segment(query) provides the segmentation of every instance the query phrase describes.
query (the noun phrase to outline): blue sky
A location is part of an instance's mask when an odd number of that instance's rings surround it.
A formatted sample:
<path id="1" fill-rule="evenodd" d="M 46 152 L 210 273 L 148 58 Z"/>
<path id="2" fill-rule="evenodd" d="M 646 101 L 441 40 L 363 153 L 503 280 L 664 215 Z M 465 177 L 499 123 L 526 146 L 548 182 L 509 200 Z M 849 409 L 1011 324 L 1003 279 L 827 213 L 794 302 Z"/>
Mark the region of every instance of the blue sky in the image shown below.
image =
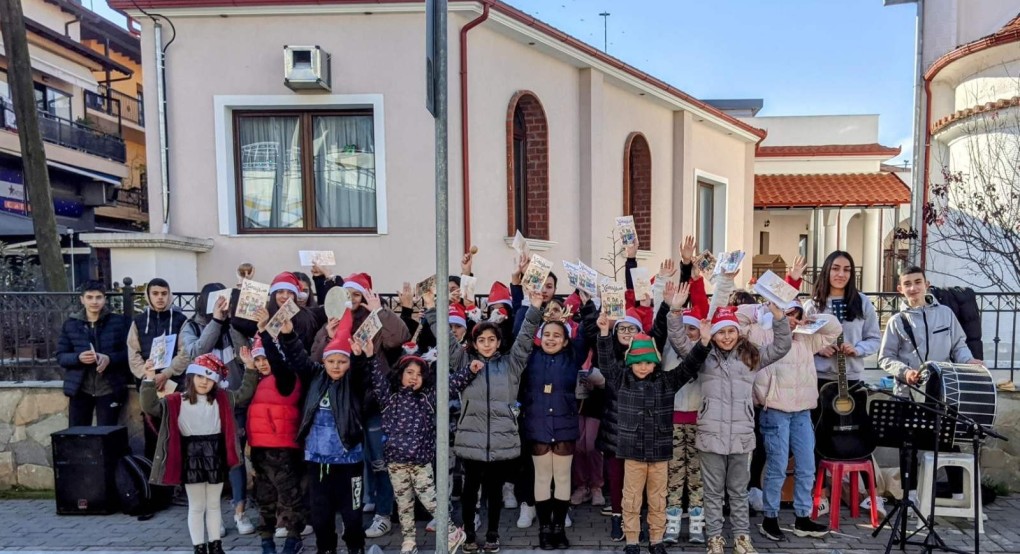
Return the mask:
<path id="1" fill-rule="evenodd" d="M 904 147 L 895 163 L 911 159 L 912 133 L 915 8 L 913 4 L 886 7 L 878 0 L 503 0 L 541 20 L 596 47 L 603 48 L 603 19 L 598 13 L 608 11 L 608 53 L 699 98 L 763 98 L 764 108 L 759 115 L 880 114 L 880 140 L 884 145 Z M 107 8 L 104 0 L 84 0 L 84 4 L 117 21 L 117 14 Z"/>

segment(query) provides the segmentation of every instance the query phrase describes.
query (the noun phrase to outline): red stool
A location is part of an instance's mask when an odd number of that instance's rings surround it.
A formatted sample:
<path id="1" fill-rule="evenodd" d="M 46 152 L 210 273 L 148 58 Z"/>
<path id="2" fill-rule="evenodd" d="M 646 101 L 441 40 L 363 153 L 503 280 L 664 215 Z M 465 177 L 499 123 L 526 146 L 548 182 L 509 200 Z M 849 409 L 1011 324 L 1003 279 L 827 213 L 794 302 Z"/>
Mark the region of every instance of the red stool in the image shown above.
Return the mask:
<path id="1" fill-rule="evenodd" d="M 849 474 L 851 500 L 850 503 L 851 517 L 855 518 L 859 517 L 859 499 L 858 474 L 862 472 L 868 474 L 868 490 L 871 501 L 871 526 L 877 528 L 878 520 L 874 472 L 872 461 L 868 459 L 845 461 L 840 461 L 823 459 L 820 464 L 814 489 L 812 519 L 817 518 L 825 476 L 827 472 L 831 475 L 830 518 L 829 528 L 834 531 L 839 531 L 839 513 L 841 501 L 843 478 L 845 474 Z"/>

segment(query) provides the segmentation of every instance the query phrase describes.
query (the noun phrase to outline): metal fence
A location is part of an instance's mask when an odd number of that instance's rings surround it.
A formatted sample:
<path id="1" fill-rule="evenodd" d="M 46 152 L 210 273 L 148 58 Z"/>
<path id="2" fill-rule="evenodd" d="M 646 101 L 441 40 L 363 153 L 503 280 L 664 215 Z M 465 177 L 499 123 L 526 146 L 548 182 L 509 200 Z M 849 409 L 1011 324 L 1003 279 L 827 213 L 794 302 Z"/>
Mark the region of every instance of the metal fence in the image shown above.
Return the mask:
<path id="1" fill-rule="evenodd" d="M 124 141 L 119 137 L 94 129 L 92 127 L 39 110 L 38 117 L 40 131 L 44 141 L 109 159 L 123 163 L 126 159 L 126 149 Z M 17 131 L 17 123 L 14 117 L 13 104 L 7 99 L 0 97 L 0 127 Z"/>
<path id="2" fill-rule="evenodd" d="M 46 378 L 60 379 L 61 373 L 55 361 L 56 346 L 62 323 L 69 315 L 80 309 L 78 293 L 14 292 L 0 292 L 0 381 Z M 977 299 L 982 318 L 985 363 L 997 378 L 1013 380 L 1014 372 L 1020 368 L 1017 349 L 1020 313 L 1020 293 L 977 293 Z M 130 279 L 125 279 L 127 285 L 108 295 L 108 302 L 114 312 L 132 315 L 145 308 L 145 298 L 141 288 L 132 287 Z M 883 329 L 891 316 L 900 310 L 903 298 L 895 293 L 868 293 Z M 174 292 L 173 303 L 189 317 L 194 314 L 199 294 L 192 292 Z M 400 310 L 399 296 L 395 294 L 380 294 L 383 306 L 395 310 Z M 878 370 L 876 357 L 872 356 L 865 359 L 868 370 Z M 480 307 L 486 305 L 486 296 L 480 294 L 475 300 Z M 414 307 L 416 311 L 421 309 L 420 304 Z"/>

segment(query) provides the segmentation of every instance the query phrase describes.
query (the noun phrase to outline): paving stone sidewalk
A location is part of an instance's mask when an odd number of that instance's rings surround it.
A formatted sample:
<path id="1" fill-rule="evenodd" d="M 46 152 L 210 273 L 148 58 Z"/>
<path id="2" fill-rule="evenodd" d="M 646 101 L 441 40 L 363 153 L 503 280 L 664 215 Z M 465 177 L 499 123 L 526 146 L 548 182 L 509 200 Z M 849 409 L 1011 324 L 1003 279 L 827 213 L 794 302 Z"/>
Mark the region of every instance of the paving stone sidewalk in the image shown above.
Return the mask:
<path id="1" fill-rule="evenodd" d="M 57 516 L 53 500 L 11 500 L 0 502 L 0 552 L 191 552 L 186 522 L 186 507 L 172 507 L 143 522 L 122 514 L 106 516 Z M 771 543 L 753 531 L 754 544 L 761 552 L 774 553 L 840 552 L 846 554 L 883 552 L 890 531 L 885 530 L 876 538 L 871 537 L 871 529 L 864 514 L 857 520 L 848 519 L 845 508 L 840 532 L 823 539 L 799 539 L 788 532 L 789 542 Z M 1020 552 L 1020 494 L 999 499 L 985 510 L 987 519 L 980 546 L 981 552 Z M 622 551 L 622 544 L 609 541 L 609 518 L 602 516 L 592 506 L 582 506 L 572 510 L 573 527 L 567 530 L 574 554 L 589 551 Z M 504 553 L 531 552 L 537 545 L 537 525 L 525 530 L 516 528 L 517 510 L 504 511 L 501 534 Z M 974 550 L 969 520 L 940 519 L 939 531 L 949 545 Z M 224 540 L 224 548 L 231 552 L 260 552 L 258 536 L 238 536 L 225 507 L 228 532 Z M 401 539 L 397 524 L 394 529 L 381 539 L 369 540 L 369 544 L 378 544 L 387 554 L 398 552 Z M 705 552 L 702 545 L 683 544 L 669 549 L 670 553 Z M 434 534 L 427 534 L 427 538 L 419 543 L 420 550 L 425 553 L 434 548 Z M 792 527 L 793 513 L 783 512 L 780 519 L 786 528 Z M 314 553 L 314 536 L 305 539 L 305 553 Z M 425 536 L 423 522 L 419 522 L 419 537 Z M 906 552 L 918 552 L 920 547 L 908 547 Z M 752 518 L 755 525 L 761 520 Z"/>

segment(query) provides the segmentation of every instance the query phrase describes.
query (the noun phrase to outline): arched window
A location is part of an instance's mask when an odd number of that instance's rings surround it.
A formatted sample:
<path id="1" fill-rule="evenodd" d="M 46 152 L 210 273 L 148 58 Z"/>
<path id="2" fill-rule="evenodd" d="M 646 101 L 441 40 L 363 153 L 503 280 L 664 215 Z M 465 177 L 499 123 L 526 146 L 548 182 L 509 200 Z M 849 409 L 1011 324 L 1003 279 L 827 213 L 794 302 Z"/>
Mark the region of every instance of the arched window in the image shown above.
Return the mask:
<path id="1" fill-rule="evenodd" d="M 548 126 L 543 108 L 533 93 L 521 90 L 513 96 L 508 107 L 507 123 L 508 169 L 508 203 L 507 234 L 511 237 L 518 229 L 526 238 L 549 240 L 548 161 Z"/>
<path id="2" fill-rule="evenodd" d="M 625 142 L 623 178 L 623 195 L 624 215 L 633 215 L 637 234 L 641 249 L 646 250 L 651 250 L 652 187 L 651 175 L 652 167 L 650 149 L 647 141 L 641 133 L 635 132 L 630 134 Z"/>

